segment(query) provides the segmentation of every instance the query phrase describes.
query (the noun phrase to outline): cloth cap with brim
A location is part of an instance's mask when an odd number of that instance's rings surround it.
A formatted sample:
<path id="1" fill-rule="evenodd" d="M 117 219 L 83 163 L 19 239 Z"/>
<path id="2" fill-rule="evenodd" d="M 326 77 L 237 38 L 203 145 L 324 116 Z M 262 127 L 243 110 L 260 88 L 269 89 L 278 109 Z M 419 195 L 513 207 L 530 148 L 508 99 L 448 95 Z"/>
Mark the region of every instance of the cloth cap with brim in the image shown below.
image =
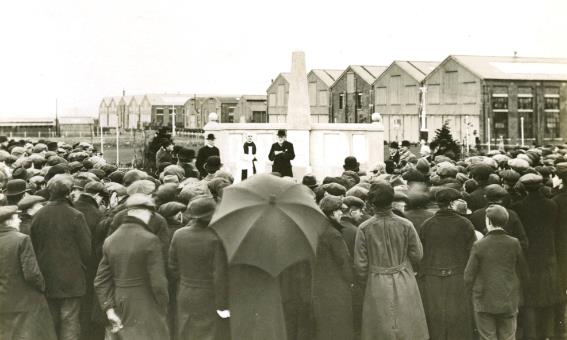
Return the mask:
<path id="1" fill-rule="evenodd" d="M 515 158 L 508 161 L 508 166 L 514 170 L 520 173 L 521 173 L 527 170 L 530 166 L 529 162 L 523 159 L 517 158 Z"/>
<path id="2" fill-rule="evenodd" d="M 64 158 L 57 156 L 52 156 L 47 159 L 47 165 L 50 166 L 54 166 L 58 164 L 63 163 L 67 164 L 68 163 Z"/>
<path id="3" fill-rule="evenodd" d="M 368 189 L 360 185 L 358 185 L 353 187 L 346 192 L 346 197 L 355 197 L 361 199 L 361 200 L 366 201 L 368 197 Z"/>
<path id="4" fill-rule="evenodd" d="M 469 170 L 471 177 L 477 180 L 488 180 L 489 177 L 491 173 L 493 173 L 494 169 L 493 167 L 485 163 L 475 163 L 477 164 L 472 164 L 469 168 Z"/>
<path id="5" fill-rule="evenodd" d="M 469 208 L 468 210 L 468 206 L 467 202 L 462 199 L 457 199 L 454 208 L 456 213 L 463 215 L 468 215 L 472 213 L 472 212 Z"/>
<path id="6" fill-rule="evenodd" d="M 229 186 L 232 184 L 230 182 L 223 178 L 217 177 L 208 182 L 207 185 L 210 191 L 213 195 L 218 197 L 219 195 L 225 187 Z"/>
<path id="7" fill-rule="evenodd" d="M 57 174 L 48 181 L 47 188 L 51 196 L 65 196 L 71 191 L 74 184 L 73 177 L 67 174 Z"/>
<path id="8" fill-rule="evenodd" d="M 218 170 L 220 171 L 215 172 L 215 178 L 221 178 L 231 183 L 231 184 L 234 183 L 234 179 L 232 175 L 228 172 L 223 170 Z"/>
<path id="9" fill-rule="evenodd" d="M 501 186 L 497 184 L 490 184 L 485 187 L 485 195 L 488 201 L 498 201 L 508 196 L 508 192 Z"/>
<path id="10" fill-rule="evenodd" d="M 144 172 L 140 170 L 136 169 L 132 169 L 125 173 L 124 177 L 123 178 L 123 184 L 127 187 L 131 184 L 136 181 L 145 179 L 148 175 Z"/>
<path id="11" fill-rule="evenodd" d="M 29 182 L 33 184 L 38 185 L 45 183 L 45 178 L 43 176 L 38 175 L 31 177 L 29 180 Z"/>
<path id="12" fill-rule="evenodd" d="M 311 174 L 308 174 L 304 176 L 302 180 L 302 184 L 310 188 L 318 187 L 317 186 L 317 181 L 315 176 Z"/>
<path id="13" fill-rule="evenodd" d="M 103 170 L 99 169 L 91 169 L 87 172 L 94 174 L 98 179 L 102 179 L 106 177 L 106 173 Z"/>
<path id="14" fill-rule="evenodd" d="M 510 184 L 514 184 L 518 181 L 521 176 L 517 171 L 510 169 L 505 169 L 507 170 L 502 170 L 499 174 L 503 181 Z"/>
<path id="15" fill-rule="evenodd" d="M 134 182 L 127 187 L 127 194 L 131 196 L 137 193 L 140 193 L 145 195 L 149 195 L 155 191 L 156 187 L 155 183 L 149 180 L 143 179 L 144 180 L 139 180 Z"/>
<path id="16" fill-rule="evenodd" d="M 174 201 L 175 202 L 169 202 L 161 205 L 158 210 L 159 214 L 161 214 L 164 218 L 168 218 L 174 216 L 180 212 L 182 212 L 186 210 L 186 205 L 182 203 Z"/>
<path id="17" fill-rule="evenodd" d="M 52 178 L 56 175 L 61 174 L 67 174 L 68 172 L 68 168 L 66 164 L 62 163 L 59 163 L 55 165 L 50 167 L 45 176 L 46 180 L 50 180 Z"/>
<path id="18" fill-rule="evenodd" d="M 178 184 L 180 183 L 179 178 L 175 175 L 167 175 L 163 177 L 163 182 L 164 184 L 171 183 Z"/>
<path id="19" fill-rule="evenodd" d="M 183 180 L 185 176 L 185 172 L 183 168 L 181 166 L 175 165 L 169 165 L 163 170 L 164 177 L 170 175 L 174 175 L 178 177 L 179 181 L 181 181 Z"/>
<path id="20" fill-rule="evenodd" d="M 342 200 L 341 198 L 337 196 L 330 195 L 322 198 L 319 204 L 319 206 L 323 212 L 327 215 L 329 215 L 335 211 L 341 209 L 342 205 Z"/>
<path id="21" fill-rule="evenodd" d="M 494 204 L 489 206 L 488 206 L 486 210 L 486 216 L 491 222 L 493 226 L 498 227 L 504 227 L 507 223 L 509 218 L 509 214 L 507 210 L 503 207 L 499 205 Z"/>
<path id="22" fill-rule="evenodd" d="M 539 186 L 541 185 L 543 181 L 543 177 L 537 174 L 529 173 L 524 175 L 519 179 L 519 180 L 526 188 L 535 186 Z"/>
<path id="23" fill-rule="evenodd" d="M 455 200 L 459 199 L 463 198 L 462 197 L 461 193 L 457 190 L 453 188 L 442 188 L 436 192 L 435 195 L 435 199 L 438 203 L 447 204 Z"/>
<path id="24" fill-rule="evenodd" d="M 193 200 L 188 206 L 186 210 L 186 214 L 191 218 L 198 219 L 204 219 L 210 217 L 214 214 L 216 207 L 216 203 L 213 198 L 205 197 L 201 197 Z"/>
<path id="25" fill-rule="evenodd" d="M 450 177 L 454 178 L 457 174 L 458 173 L 458 169 L 453 163 L 447 162 L 442 162 L 438 164 L 437 165 L 436 173 L 441 177 Z"/>
<path id="26" fill-rule="evenodd" d="M 430 169 L 430 165 L 428 161 L 424 158 L 420 158 L 417 162 L 416 167 L 416 169 L 423 173 L 424 174 L 429 174 Z"/>
<path id="27" fill-rule="evenodd" d="M 6 189 L 4 193 L 7 196 L 13 196 L 21 194 L 28 191 L 27 184 L 25 180 L 19 179 L 13 179 L 8 181 L 6 185 Z"/>
<path id="28" fill-rule="evenodd" d="M 6 206 L 0 207 L 0 223 L 2 223 L 11 218 L 11 217 L 19 212 L 18 207 L 14 205 L 10 205 L 12 206 Z"/>
<path id="29" fill-rule="evenodd" d="M 108 176 L 109 181 L 115 182 L 121 184 L 123 183 L 125 174 L 124 173 L 123 171 L 118 170 L 113 172 Z"/>
<path id="30" fill-rule="evenodd" d="M 94 182 L 94 181 L 86 184 L 83 190 L 87 193 L 95 195 L 97 194 L 102 195 L 107 195 L 108 192 L 107 192 L 106 188 L 103 183 L 99 182 Z"/>
<path id="31" fill-rule="evenodd" d="M 0 162 L 3 162 L 10 158 L 11 154 L 4 150 L 0 150 Z"/>
<path id="32" fill-rule="evenodd" d="M 351 187 L 359 183 L 360 181 L 360 176 L 355 171 L 349 170 L 345 170 L 347 171 L 344 171 L 341 177 L 346 179 L 353 183 L 354 184 L 349 187 Z"/>
<path id="33" fill-rule="evenodd" d="M 329 183 L 323 185 L 323 188 L 328 194 L 336 196 L 341 196 L 345 195 L 347 190 L 344 186 L 337 183 Z"/>
<path id="34" fill-rule="evenodd" d="M 24 154 L 25 152 L 25 148 L 16 146 L 18 147 L 13 147 L 11 151 L 11 155 L 18 157 Z"/>
<path id="35" fill-rule="evenodd" d="M 563 178 L 567 178 L 567 162 L 560 162 L 562 163 L 558 163 L 555 165 L 556 169 L 556 173 L 558 177 Z"/>
<path id="36" fill-rule="evenodd" d="M 22 167 L 21 167 L 14 169 L 12 173 L 12 178 L 15 179 L 20 179 L 24 180 L 24 181 L 28 179 L 28 173 L 26 169 Z"/>
<path id="37" fill-rule="evenodd" d="M 114 182 L 110 182 L 106 184 L 106 190 L 111 194 L 115 192 L 117 196 L 121 197 L 122 196 L 126 196 L 127 194 L 127 192 L 126 187 L 118 183 Z"/>
<path id="38" fill-rule="evenodd" d="M 83 166 L 84 165 L 80 162 L 76 161 L 72 162 L 71 161 L 68 165 L 68 168 L 71 173 L 74 173 L 80 170 Z"/>
<path id="39" fill-rule="evenodd" d="M 28 195 L 21 199 L 18 203 L 18 207 L 21 211 L 25 211 L 30 208 L 34 206 L 37 203 L 45 202 L 46 200 L 44 197 L 35 195 Z"/>
<path id="40" fill-rule="evenodd" d="M 343 197 L 342 203 L 346 205 L 346 206 L 350 208 L 352 207 L 356 208 L 360 208 L 360 209 L 364 208 L 365 204 L 363 200 L 357 197 L 353 196 L 348 196 L 344 198 Z"/>
<path id="41" fill-rule="evenodd" d="M 388 182 L 381 180 L 375 180 L 372 184 L 370 189 L 368 193 L 368 201 L 373 204 L 384 205 L 390 204 L 393 200 L 395 192 L 392 186 Z"/>
<path id="42" fill-rule="evenodd" d="M 164 184 L 159 186 L 155 194 L 155 197 L 159 204 L 163 204 L 172 201 L 176 200 L 179 191 L 178 186 L 176 183 L 166 183 Z"/>
<path id="43" fill-rule="evenodd" d="M 394 193 L 393 201 L 400 202 L 408 202 L 408 195 L 403 192 L 399 190 L 395 190 Z"/>
<path id="44" fill-rule="evenodd" d="M 187 147 L 182 147 L 178 154 L 179 159 L 181 160 L 188 161 L 193 159 L 196 157 L 195 152 L 193 149 L 185 148 Z"/>
<path id="45" fill-rule="evenodd" d="M 212 197 L 212 195 L 207 185 L 203 182 L 195 182 L 186 184 L 179 194 L 180 201 L 184 203 L 188 203 L 195 199 L 195 198 L 203 196 Z"/>
<path id="46" fill-rule="evenodd" d="M 127 209 L 142 208 L 153 210 L 155 209 L 155 204 L 153 200 L 150 196 L 144 194 L 138 193 L 136 193 L 129 196 L 124 205 Z"/>

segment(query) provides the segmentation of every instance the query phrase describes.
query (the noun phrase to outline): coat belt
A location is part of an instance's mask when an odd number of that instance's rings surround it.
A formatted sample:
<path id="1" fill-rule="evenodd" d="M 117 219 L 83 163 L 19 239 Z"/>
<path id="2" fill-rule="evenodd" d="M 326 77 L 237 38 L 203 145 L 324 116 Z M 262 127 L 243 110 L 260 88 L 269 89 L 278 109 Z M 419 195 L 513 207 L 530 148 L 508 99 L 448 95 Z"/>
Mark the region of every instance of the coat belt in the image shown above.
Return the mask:
<path id="1" fill-rule="evenodd" d="M 126 288 L 131 287 L 143 286 L 145 283 L 145 279 L 142 277 L 136 277 L 134 278 L 124 278 L 120 279 L 116 278 L 114 279 L 114 283 L 116 287 Z"/>
<path id="2" fill-rule="evenodd" d="M 420 273 L 423 275 L 445 277 L 457 275 L 462 275 L 464 272 L 464 267 L 448 267 L 444 268 L 438 267 L 426 267 L 420 269 Z"/>
<path id="3" fill-rule="evenodd" d="M 404 262 L 396 266 L 390 267 L 385 267 L 370 265 L 369 267 L 370 271 L 372 274 L 385 275 L 392 275 L 400 272 L 404 270 L 405 269 L 409 269 L 409 268 L 406 262 Z"/>

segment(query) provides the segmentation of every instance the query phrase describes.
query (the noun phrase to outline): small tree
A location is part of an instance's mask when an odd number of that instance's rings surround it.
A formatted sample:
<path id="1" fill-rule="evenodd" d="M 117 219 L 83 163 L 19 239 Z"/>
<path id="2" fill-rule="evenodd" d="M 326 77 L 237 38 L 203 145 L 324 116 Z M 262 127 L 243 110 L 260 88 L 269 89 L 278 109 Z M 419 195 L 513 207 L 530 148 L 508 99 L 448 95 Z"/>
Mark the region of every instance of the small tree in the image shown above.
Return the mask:
<path id="1" fill-rule="evenodd" d="M 435 136 L 432 142 L 439 146 L 439 148 L 435 155 L 444 155 L 454 160 L 459 159 L 460 153 L 460 147 L 453 137 L 451 133 L 450 128 L 447 121 L 445 121 L 441 128 L 435 131 Z"/>

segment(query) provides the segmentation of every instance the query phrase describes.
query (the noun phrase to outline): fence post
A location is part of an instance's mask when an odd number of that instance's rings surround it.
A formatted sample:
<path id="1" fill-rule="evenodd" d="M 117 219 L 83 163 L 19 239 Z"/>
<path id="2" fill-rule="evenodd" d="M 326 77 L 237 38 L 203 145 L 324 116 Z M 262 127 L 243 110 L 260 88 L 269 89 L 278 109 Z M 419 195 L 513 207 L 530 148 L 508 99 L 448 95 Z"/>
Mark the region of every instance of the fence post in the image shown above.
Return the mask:
<path id="1" fill-rule="evenodd" d="M 38 131 L 38 138 L 41 138 L 41 131 Z"/>

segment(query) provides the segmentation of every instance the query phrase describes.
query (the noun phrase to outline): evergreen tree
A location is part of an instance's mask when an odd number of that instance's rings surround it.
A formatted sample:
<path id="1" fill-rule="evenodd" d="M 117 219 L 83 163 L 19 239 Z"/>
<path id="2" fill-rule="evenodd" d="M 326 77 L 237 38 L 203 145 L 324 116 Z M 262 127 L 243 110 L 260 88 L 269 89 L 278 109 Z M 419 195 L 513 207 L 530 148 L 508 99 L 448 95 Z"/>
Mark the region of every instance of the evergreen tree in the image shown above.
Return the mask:
<path id="1" fill-rule="evenodd" d="M 437 151 L 436 155 L 444 155 L 454 160 L 458 160 L 460 155 L 460 147 L 458 143 L 454 139 L 451 133 L 450 128 L 447 121 L 441 127 L 435 131 L 435 136 L 432 142 L 439 146 L 439 150 Z"/>

